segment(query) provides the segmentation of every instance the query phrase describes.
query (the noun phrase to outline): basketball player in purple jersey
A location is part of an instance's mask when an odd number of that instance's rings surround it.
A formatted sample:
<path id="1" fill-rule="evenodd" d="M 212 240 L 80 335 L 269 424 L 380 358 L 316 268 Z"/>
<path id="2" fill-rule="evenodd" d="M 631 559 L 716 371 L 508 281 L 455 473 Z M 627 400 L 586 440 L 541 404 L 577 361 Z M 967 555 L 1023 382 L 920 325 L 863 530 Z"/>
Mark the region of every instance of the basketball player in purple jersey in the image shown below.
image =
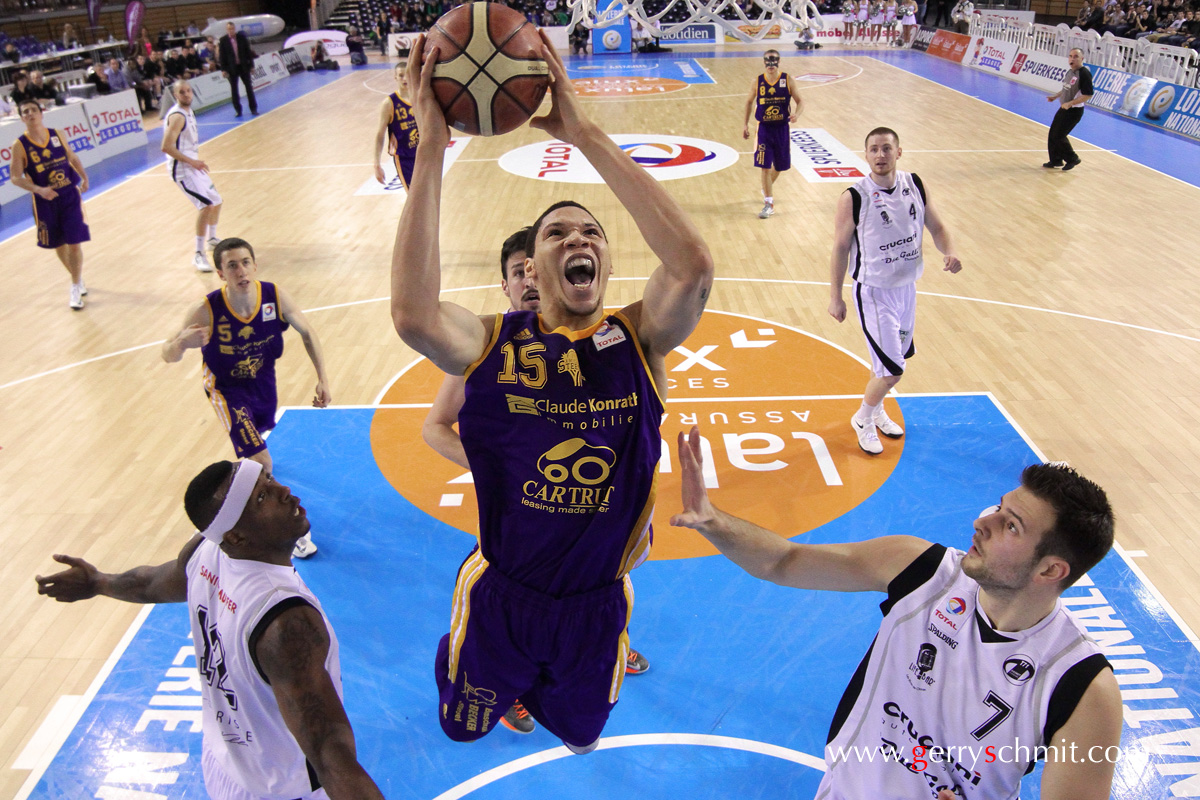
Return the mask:
<path id="1" fill-rule="evenodd" d="M 789 123 L 795 122 L 803 107 L 798 88 L 788 75 L 779 71 L 780 52 L 771 48 L 764 53 L 765 72 L 758 77 L 746 105 L 743 139 L 750 139 L 749 121 L 752 113 L 758 122 L 757 143 L 753 164 L 761 169 L 762 189 L 764 205 L 758 216 L 763 220 L 774 214 L 773 185 L 780 172 L 790 169 Z M 795 111 L 790 109 L 794 99 Z"/>
<path id="2" fill-rule="evenodd" d="M 421 135 L 410 193 L 398 226 L 392 272 L 392 317 L 401 339 L 451 375 L 465 375 L 465 401 L 459 416 L 461 440 L 477 484 L 480 542 L 460 569 L 452 607 L 451 632 L 440 641 L 435 665 L 441 728 L 453 740 L 470 741 L 487 734 L 518 696 L 537 721 L 577 754 L 594 749 L 623 683 L 633 591 L 627 574 L 648 556 L 656 474 L 662 446 L 659 430 L 665 385 L 665 357 L 692 332 L 707 301 L 713 276 L 712 258 L 696 227 L 670 195 L 584 115 L 560 59 L 543 32 L 543 53 L 551 78 L 552 110 L 530 124 L 577 148 L 603 178 L 663 263 L 649 279 L 642 299 L 614 314 L 604 312 L 604 295 L 612 267 L 608 239 L 594 216 L 573 201 L 553 205 L 536 220 L 526 241 L 526 271 L 537 279 L 541 313 L 523 311 L 484 317 L 440 299 L 439 233 L 442 166 L 447 139 L 445 120 L 430 87 L 436 54 L 424 60 L 424 37 L 414 46 L 409 75 Z"/>
<path id="3" fill-rule="evenodd" d="M 277 401 L 275 362 L 283 353 L 283 332 L 291 325 L 300 335 L 318 376 L 312 406 L 324 409 L 331 401 L 321 344 L 316 333 L 292 298 L 273 283 L 256 281 L 257 266 L 251 244 L 237 237 L 222 240 L 213 251 L 217 271 L 225 286 L 211 293 L 189 312 L 183 328 L 161 346 L 162 359 L 170 364 L 181 360 L 186 349 L 201 348 L 205 392 L 231 439 L 237 457 L 258 461 L 270 473 L 273 464 L 263 435 L 274 427 Z M 297 544 L 293 555 L 302 559 L 317 551 L 308 533 Z"/>
<path id="4" fill-rule="evenodd" d="M 87 290 L 82 277 L 83 260 L 81 243 L 90 240 L 90 232 L 84 216 L 81 195 L 88 187 L 88 177 L 80 160 L 57 130 L 45 126 L 41 107 L 35 99 L 19 102 L 18 111 L 27 129 L 13 145 L 10 172 L 13 185 L 31 192 L 39 247 L 53 250 L 71 277 L 70 308 L 81 311 Z"/>
<path id="5" fill-rule="evenodd" d="M 452 375 L 446 375 L 423 424 L 422 435 L 427 444 L 445 458 L 469 471 L 470 466 L 456 426 L 459 413 L 464 403 L 464 378 Z M 533 277 L 526 273 L 525 243 L 530 229 L 526 226 L 508 237 L 502 245 L 501 254 L 502 281 L 500 285 L 510 302 L 511 311 L 539 311 L 540 299 Z M 536 725 L 519 699 L 500 720 L 509 728 L 520 733 L 531 733 Z M 648 659 L 632 648 L 628 652 L 625 671 L 627 675 L 644 674 L 649 668 Z"/>
<path id="6" fill-rule="evenodd" d="M 380 119 L 374 143 L 373 160 L 376 180 L 383 185 L 387 181 L 379 159 L 386 134 L 388 142 L 388 154 L 392 156 L 398 174 L 405 188 L 411 183 L 413 166 L 419 135 L 415 118 L 412 113 L 412 106 L 406 99 L 409 93 L 406 71 L 407 62 L 400 62 L 395 69 L 397 91 L 390 94 L 383 102 L 380 112 Z"/>

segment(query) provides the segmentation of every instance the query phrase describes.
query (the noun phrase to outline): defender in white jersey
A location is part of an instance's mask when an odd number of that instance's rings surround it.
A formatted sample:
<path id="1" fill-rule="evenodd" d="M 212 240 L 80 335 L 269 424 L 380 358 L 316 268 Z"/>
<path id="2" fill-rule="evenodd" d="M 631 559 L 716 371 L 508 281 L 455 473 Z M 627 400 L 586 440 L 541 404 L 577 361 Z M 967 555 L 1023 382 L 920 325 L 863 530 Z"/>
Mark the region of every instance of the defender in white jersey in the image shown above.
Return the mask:
<path id="1" fill-rule="evenodd" d="M 934 209 L 918 176 L 895 169 L 902 152 L 897 133 L 889 128 L 875 128 L 866 137 L 866 159 L 872 172 L 840 196 L 835 217 L 835 235 L 831 266 L 831 300 L 827 312 L 840 323 L 847 316 L 842 285 L 850 267 L 855 305 L 871 356 L 873 377 L 868 381 L 862 405 L 851 421 L 862 450 L 875 456 L 884 450 L 875 429 L 894 439 L 905 433 L 883 410 L 884 397 L 902 378 L 907 358 L 914 356 L 915 282 L 923 272 L 922 245 L 923 231 L 927 226 L 944 258 L 944 270 L 955 274 L 962 269 L 949 232 Z"/>
<path id="2" fill-rule="evenodd" d="M 208 165 L 199 158 L 199 137 L 195 115 L 191 108 L 193 91 L 188 81 L 181 79 L 172 84 L 172 91 L 176 100 L 164 117 L 166 124 L 161 145 L 171 177 L 197 209 L 194 267 L 200 272 L 212 272 L 213 268 L 206 254 L 206 245 L 213 248 L 221 241 L 217 234 L 217 226 L 222 204 L 222 199 L 211 179 Z"/>
<path id="3" fill-rule="evenodd" d="M 55 554 L 69 569 L 48 577 L 36 577 L 39 592 L 66 603 L 101 595 L 136 603 L 187 602 L 203 699 L 203 769 L 206 793 L 215 800 L 305 800 L 383 798 L 378 788 L 357 760 L 354 737 L 342 704 L 338 641 L 319 602 L 292 567 L 290 556 L 297 539 L 308 531 L 308 521 L 299 500 L 269 475 L 257 461 L 211 464 L 190 483 L 185 498 L 186 513 L 201 532 L 191 538 L 175 560 L 155 567 L 143 566 L 118 574 L 104 574 L 82 559 Z"/>
<path id="4" fill-rule="evenodd" d="M 751 575 L 782 585 L 815 590 L 886 592 L 881 628 L 849 683 L 832 721 L 825 754 L 827 769 L 816 798 L 827 800 L 1016 800 L 1021 780 L 1037 760 L 1046 760 L 1040 790 L 1043 800 L 1108 800 L 1122 726 L 1122 703 L 1116 679 L 1099 648 L 1067 612 L 1060 594 L 1106 555 L 1113 542 L 1113 514 L 1104 491 L 1063 464 L 1036 464 L 1022 471 L 1021 484 L 973 522 L 972 547 L 964 553 L 909 536 L 885 536 L 860 543 L 803 545 L 714 508 L 708 498 L 703 478 L 699 430 L 693 426 L 689 439 L 678 435 L 684 510 L 670 519 L 672 525 L 694 528 Z"/>

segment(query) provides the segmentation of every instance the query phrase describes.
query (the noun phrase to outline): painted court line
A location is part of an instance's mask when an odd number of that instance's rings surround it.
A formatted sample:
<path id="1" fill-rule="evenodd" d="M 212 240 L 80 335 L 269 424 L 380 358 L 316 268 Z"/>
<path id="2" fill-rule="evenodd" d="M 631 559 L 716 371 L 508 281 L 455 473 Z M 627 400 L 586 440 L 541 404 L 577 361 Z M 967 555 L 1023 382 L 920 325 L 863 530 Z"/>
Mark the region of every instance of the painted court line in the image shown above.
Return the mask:
<path id="1" fill-rule="evenodd" d="M 939 293 L 917 291 L 918 295 L 1007 307 L 1074 318 L 1200 343 L 1199 337 L 1083 314 L 1015 303 Z M 0 391 L 33 380 L 55 374 L 77 367 L 155 346 L 159 346 L 166 340 L 159 340 L 57 367 L 53 369 L 0 384 Z M 828 281 L 811 281 L 784 279 L 740 278 L 718 278 L 714 281 L 745 283 L 751 282 L 828 287 Z M 304 313 L 311 313 L 386 301 L 390 297 L 378 297 L 307 309 Z M 494 283 L 474 286 L 442 289 L 442 293 L 496 289 Z M 841 347 L 820 339 L 829 345 L 865 364 L 862 358 Z M 647 281 L 646 277 L 613 277 L 609 281 Z M 789 329 L 814 338 L 819 338 L 806 331 L 781 325 Z M 768 320 L 759 320 L 765 323 L 775 325 L 781 324 Z M 377 401 L 387 392 L 386 387 L 380 394 Z M 714 313 L 728 313 L 712 309 L 708 310 Z"/>
<path id="2" fill-rule="evenodd" d="M 70 713 L 55 723 L 57 727 L 50 738 L 53 744 L 43 751 L 36 765 L 15 796 L 13 800 L 26 800 L 37 785 L 70 733 L 78 723 L 83 714 L 93 701 L 99 690 L 114 668 L 154 607 L 153 603 L 142 607 L 84 694 L 78 699 Z M 51 716 L 43 722 L 34 738 L 42 734 L 41 728 L 51 722 Z"/>

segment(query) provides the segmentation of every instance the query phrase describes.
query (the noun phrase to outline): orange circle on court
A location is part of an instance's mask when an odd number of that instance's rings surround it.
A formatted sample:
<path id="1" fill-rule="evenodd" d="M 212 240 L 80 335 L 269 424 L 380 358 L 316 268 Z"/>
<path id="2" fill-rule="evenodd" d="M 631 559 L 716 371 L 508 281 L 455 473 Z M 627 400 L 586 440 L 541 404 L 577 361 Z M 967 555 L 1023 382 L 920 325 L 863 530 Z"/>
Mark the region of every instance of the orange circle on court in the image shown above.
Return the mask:
<path id="1" fill-rule="evenodd" d="M 862 452 L 848 420 L 859 407 L 869 372 L 854 356 L 818 338 L 778 324 L 738 315 L 707 311 L 689 340 L 666 359 L 668 393 L 662 431 L 664 451 L 660 462 L 651 559 L 679 559 L 716 554 L 716 549 L 694 530 L 670 527 L 669 518 L 682 509 L 675 437 L 698 424 L 704 439 L 705 476 L 711 500 L 719 507 L 792 539 L 848 513 L 886 482 L 903 452 L 903 440 L 884 439 L 884 454 L 875 457 Z M 421 426 L 444 375 L 429 362 L 422 359 L 395 381 L 381 403 L 411 407 L 378 409 L 371 430 L 372 450 L 384 477 L 410 502 L 437 519 L 474 535 L 478 528 L 472 475 L 436 454 L 422 439 Z M 886 408 L 892 419 L 904 425 L 897 402 L 889 397 Z"/>
<path id="2" fill-rule="evenodd" d="M 579 96 L 588 97 L 618 97 L 622 98 L 651 96 L 679 91 L 687 88 L 689 84 L 683 81 L 674 79 L 634 76 L 613 76 L 591 78 L 573 79 L 572 84 Z"/>

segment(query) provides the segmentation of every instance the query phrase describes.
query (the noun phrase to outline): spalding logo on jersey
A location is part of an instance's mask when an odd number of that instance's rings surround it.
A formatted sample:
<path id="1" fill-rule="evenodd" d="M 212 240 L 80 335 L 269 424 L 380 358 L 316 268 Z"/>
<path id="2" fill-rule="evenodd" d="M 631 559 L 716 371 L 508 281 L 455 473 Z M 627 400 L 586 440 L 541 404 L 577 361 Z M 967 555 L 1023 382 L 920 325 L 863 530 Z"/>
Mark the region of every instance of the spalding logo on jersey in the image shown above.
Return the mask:
<path id="1" fill-rule="evenodd" d="M 277 319 L 276 306 L 274 303 L 267 303 L 263 305 L 263 317 L 264 321 L 269 321 Z"/>

